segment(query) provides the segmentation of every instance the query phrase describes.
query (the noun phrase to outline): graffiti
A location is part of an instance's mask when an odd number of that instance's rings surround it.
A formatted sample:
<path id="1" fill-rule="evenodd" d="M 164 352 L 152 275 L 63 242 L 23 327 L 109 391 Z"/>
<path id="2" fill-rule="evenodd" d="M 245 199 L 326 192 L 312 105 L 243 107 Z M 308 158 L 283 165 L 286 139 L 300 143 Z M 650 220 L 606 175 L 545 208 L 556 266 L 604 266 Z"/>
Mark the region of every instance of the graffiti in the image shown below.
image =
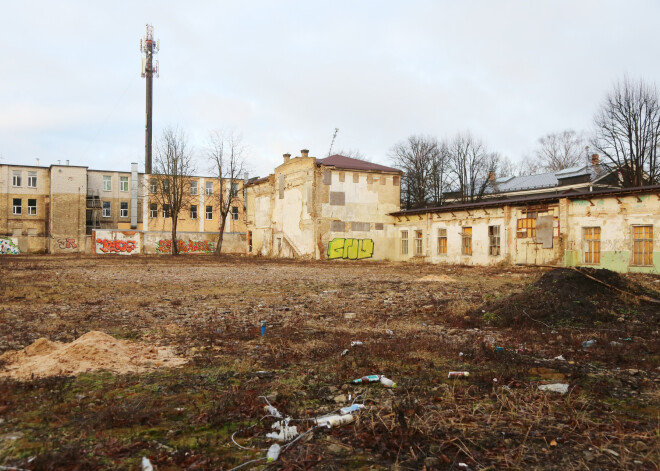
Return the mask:
<path id="1" fill-rule="evenodd" d="M 194 241 L 189 239 L 188 241 L 182 240 L 177 240 L 177 245 L 179 253 L 206 253 L 213 252 L 213 243 L 208 241 Z M 156 249 L 157 253 L 171 253 L 172 243 L 169 239 L 167 240 L 159 240 Z"/>
<path id="2" fill-rule="evenodd" d="M 136 250 L 136 241 L 127 240 L 129 241 L 119 240 L 96 239 L 96 243 L 101 245 L 97 248 L 105 253 L 130 253 Z"/>
<path id="3" fill-rule="evenodd" d="M 12 240 L 8 239 L 0 239 L 0 254 L 5 255 L 9 254 L 10 255 L 16 255 L 20 254 L 20 249 Z"/>
<path id="4" fill-rule="evenodd" d="M 71 238 L 65 238 L 63 239 L 58 239 L 57 242 L 60 250 L 61 249 L 77 249 L 78 247 L 75 239 Z"/>
<path id="5" fill-rule="evenodd" d="M 367 258 L 371 258 L 373 255 L 374 243 L 372 239 L 355 239 L 335 238 L 328 243 L 328 260 L 343 258 L 344 259 L 357 260 Z"/>

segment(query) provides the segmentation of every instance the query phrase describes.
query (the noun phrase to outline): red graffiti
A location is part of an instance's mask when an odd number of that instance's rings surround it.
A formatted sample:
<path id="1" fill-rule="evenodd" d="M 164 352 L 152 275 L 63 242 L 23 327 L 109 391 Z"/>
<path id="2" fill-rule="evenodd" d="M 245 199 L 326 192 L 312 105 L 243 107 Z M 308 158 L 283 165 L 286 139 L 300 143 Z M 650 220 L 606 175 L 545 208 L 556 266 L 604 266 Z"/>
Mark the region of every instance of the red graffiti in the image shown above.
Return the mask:
<path id="1" fill-rule="evenodd" d="M 112 253 L 125 252 L 130 253 L 136 249 L 136 245 L 135 241 L 114 240 L 102 239 L 96 239 L 96 243 L 101 245 L 101 247 L 98 247 L 102 252 L 107 253 Z"/>
<path id="2" fill-rule="evenodd" d="M 190 240 L 186 241 L 182 240 L 177 240 L 177 246 L 180 253 L 209 252 L 213 252 L 213 243 L 206 241 L 194 241 Z M 171 240 L 159 240 L 156 250 L 161 253 L 171 253 Z"/>
<path id="3" fill-rule="evenodd" d="M 67 238 L 63 239 L 58 239 L 58 245 L 60 249 L 75 249 L 78 247 L 75 239 L 71 238 Z"/>

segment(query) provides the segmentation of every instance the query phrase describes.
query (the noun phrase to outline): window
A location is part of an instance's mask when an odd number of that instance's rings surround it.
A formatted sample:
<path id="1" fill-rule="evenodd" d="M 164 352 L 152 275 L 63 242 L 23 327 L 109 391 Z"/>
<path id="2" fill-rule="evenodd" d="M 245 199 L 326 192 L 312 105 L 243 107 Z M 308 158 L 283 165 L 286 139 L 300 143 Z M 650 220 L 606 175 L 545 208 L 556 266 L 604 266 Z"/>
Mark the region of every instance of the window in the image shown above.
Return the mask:
<path id="1" fill-rule="evenodd" d="M 232 183 L 231 186 L 231 197 L 234 198 L 238 196 L 238 183 Z"/>
<path id="2" fill-rule="evenodd" d="M 423 254 L 423 238 L 422 231 L 415 231 L 415 255 L 419 255 L 418 256 Z"/>
<path id="3" fill-rule="evenodd" d="M 28 175 L 27 186 L 31 188 L 36 188 L 37 186 L 37 173 L 35 172 L 28 172 Z"/>
<path id="4" fill-rule="evenodd" d="M 584 259 L 584 263 L 595 264 L 600 264 L 600 243 L 601 227 L 585 227 L 583 231 Z"/>
<path id="5" fill-rule="evenodd" d="M 162 217 L 165 218 L 170 218 L 170 205 L 168 204 L 163 204 L 162 209 Z"/>
<path id="6" fill-rule="evenodd" d="M 462 240 L 462 255 L 472 255 L 472 227 L 464 227 L 461 234 Z"/>
<path id="7" fill-rule="evenodd" d="M 437 254 L 440 255 L 446 255 L 447 253 L 447 229 L 445 228 L 439 228 L 438 231 L 437 250 Z"/>
<path id="8" fill-rule="evenodd" d="M 150 218 L 157 218 L 158 216 L 158 207 L 156 203 L 151 203 L 150 206 Z"/>
<path id="9" fill-rule="evenodd" d="M 103 190 L 106 191 L 111 191 L 112 187 L 111 182 L 111 176 L 103 176 Z"/>
<path id="10" fill-rule="evenodd" d="M 28 199 L 27 207 L 28 213 L 28 215 L 37 215 L 37 200 L 35 199 Z"/>
<path id="11" fill-rule="evenodd" d="M 198 193 L 198 182 L 196 181 L 191 181 L 190 184 L 190 194 L 193 195 L 197 195 Z"/>
<path id="12" fill-rule="evenodd" d="M 408 231 L 401 231 L 401 254 L 403 255 L 407 255 L 408 253 Z"/>
<path id="13" fill-rule="evenodd" d="M 517 238 L 531 238 L 536 237 L 536 222 L 537 212 L 526 212 L 524 218 L 518 218 L 517 223 Z"/>
<path id="14" fill-rule="evenodd" d="M 102 201 L 102 217 L 106 217 L 107 218 L 111 217 L 111 202 L 106 201 Z"/>
<path id="15" fill-rule="evenodd" d="M 206 219 L 208 220 L 213 219 L 213 207 L 211 206 L 206 206 Z"/>
<path id="16" fill-rule="evenodd" d="M 21 215 L 22 213 L 22 199 L 18 198 L 13 198 L 13 211 L 12 211 L 14 215 Z"/>
<path id="17" fill-rule="evenodd" d="M 252 252 L 252 231 L 248 231 L 248 252 Z"/>
<path id="18" fill-rule="evenodd" d="M 198 216 L 197 211 L 197 205 L 191 205 L 190 208 L 190 218 L 193 219 L 197 219 Z"/>
<path id="19" fill-rule="evenodd" d="M 499 256 L 500 254 L 501 241 L 500 238 L 500 225 L 496 226 L 488 226 L 489 244 L 489 255 L 494 256 Z"/>
<path id="20" fill-rule="evenodd" d="M 206 191 L 206 195 L 212 195 L 213 193 L 213 182 L 211 181 L 209 181 L 205 183 Z"/>
<path id="21" fill-rule="evenodd" d="M 238 208 L 239 207 L 233 206 L 232 209 L 232 220 L 238 220 L 239 215 Z"/>
<path id="22" fill-rule="evenodd" d="M 653 265 L 653 225 L 647 225 L 645 226 L 633 226 L 633 265 Z"/>
<path id="23" fill-rule="evenodd" d="M 13 173 L 12 182 L 13 186 L 18 187 L 20 187 L 22 184 L 21 172 L 19 171 L 14 171 Z"/>
<path id="24" fill-rule="evenodd" d="M 128 176 L 120 176 L 120 191 L 125 192 L 129 191 L 129 181 Z"/>
<path id="25" fill-rule="evenodd" d="M 124 218 L 128 217 L 128 202 L 120 202 L 120 217 Z"/>
<path id="26" fill-rule="evenodd" d="M 164 180 L 162 180 L 162 190 L 164 194 L 165 194 L 169 193 L 170 189 L 170 181 L 166 179 Z"/>
<path id="27" fill-rule="evenodd" d="M 155 194 L 158 190 L 158 183 L 157 179 L 152 178 L 151 180 L 150 178 L 150 192 Z"/>

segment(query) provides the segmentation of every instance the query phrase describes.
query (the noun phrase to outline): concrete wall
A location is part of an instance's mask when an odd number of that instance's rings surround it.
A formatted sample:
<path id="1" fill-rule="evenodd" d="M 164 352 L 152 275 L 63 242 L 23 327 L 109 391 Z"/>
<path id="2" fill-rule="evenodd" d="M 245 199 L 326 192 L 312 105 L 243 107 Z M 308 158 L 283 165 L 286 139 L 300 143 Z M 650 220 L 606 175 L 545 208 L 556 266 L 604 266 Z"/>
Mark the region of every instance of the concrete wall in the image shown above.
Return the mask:
<path id="1" fill-rule="evenodd" d="M 48 249 L 50 253 L 85 252 L 84 242 L 86 234 L 86 205 L 87 183 L 87 168 L 70 166 L 54 165 L 50 167 L 50 187 L 49 240 Z"/>
<path id="2" fill-rule="evenodd" d="M 93 252 L 100 255 L 109 254 L 129 255 L 144 254 L 171 254 L 171 233 L 166 231 L 99 230 L 93 234 L 94 245 Z M 184 232 L 178 232 L 177 237 L 180 252 L 184 254 L 193 253 L 213 253 L 217 243 L 218 233 Z M 244 254 L 246 250 L 246 233 L 225 233 L 223 239 L 222 253 L 239 254 Z"/>

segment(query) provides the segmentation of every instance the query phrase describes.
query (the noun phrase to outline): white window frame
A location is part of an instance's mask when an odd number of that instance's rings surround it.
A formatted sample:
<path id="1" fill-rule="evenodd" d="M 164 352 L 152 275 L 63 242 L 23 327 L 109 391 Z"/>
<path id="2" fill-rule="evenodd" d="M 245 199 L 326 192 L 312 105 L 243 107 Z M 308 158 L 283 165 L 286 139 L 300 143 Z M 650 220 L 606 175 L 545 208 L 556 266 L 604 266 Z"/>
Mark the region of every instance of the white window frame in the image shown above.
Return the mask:
<path id="1" fill-rule="evenodd" d="M 238 220 L 239 218 L 239 211 L 238 206 L 233 206 L 232 209 L 231 213 L 232 217 L 232 220 Z"/>
<path id="2" fill-rule="evenodd" d="M 197 195 L 198 193 L 198 182 L 196 181 L 191 181 L 190 184 L 190 194 L 193 195 Z"/>
<path id="3" fill-rule="evenodd" d="M 12 180 L 12 186 L 17 187 L 21 187 L 22 185 L 22 173 L 19 171 L 13 171 Z"/>
<path id="4" fill-rule="evenodd" d="M 102 201 L 102 217 L 106 218 L 110 218 L 111 216 L 111 202 L 107 201 Z"/>
<path id="5" fill-rule="evenodd" d="M 103 190 L 106 191 L 111 191 L 112 189 L 112 177 L 107 175 L 104 175 L 103 178 Z"/>
<path id="6" fill-rule="evenodd" d="M 158 180 L 154 178 L 151 178 L 149 183 L 150 193 L 154 194 L 158 192 Z"/>
<path id="7" fill-rule="evenodd" d="M 127 176 L 120 176 L 120 191 L 123 192 L 128 192 L 129 190 L 129 177 Z"/>
<path id="8" fill-rule="evenodd" d="M 424 250 L 423 249 L 423 231 L 419 230 L 414 231 L 415 237 L 415 256 L 419 256 L 423 255 Z"/>
<path id="9" fill-rule="evenodd" d="M 37 214 L 37 200 L 34 198 L 27 200 L 27 214 L 30 216 L 36 216 Z M 34 204 L 35 205 L 30 205 L 31 200 L 32 202 L 33 200 Z"/>
<path id="10" fill-rule="evenodd" d="M 501 232 L 500 225 L 488 225 L 489 247 L 489 256 L 501 256 Z M 493 253 L 495 248 L 497 253 Z"/>
<path id="11" fill-rule="evenodd" d="M 28 172 L 27 187 L 30 188 L 37 188 L 37 172 Z"/>
<path id="12" fill-rule="evenodd" d="M 162 207 L 162 215 L 163 219 L 166 219 L 171 217 L 171 212 L 170 205 L 168 204 L 163 204 Z"/>
<path id="13" fill-rule="evenodd" d="M 190 208 L 190 218 L 192 219 L 196 219 L 198 218 L 198 214 L 197 205 L 191 205 Z"/>
<path id="14" fill-rule="evenodd" d="M 206 209 L 205 213 L 206 217 L 206 220 L 212 220 L 213 218 L 213 206 L 209 205 L 207 205 L 205 209 Z M 212 210 L 210 211 L 209 212 L 209 207 Z"/>
<path id="15" fill-rule="evenodd" d="M 437 255 L 445 256 L 447 255 L 448 247 L 447 232 L 447 228 L 438 228 L 437 247 Z M 440 242 L 444 239 L 444 245 Z M 444 252 L 441 252 L 441 248 L 444 248 Z"/>
<path id="16" fill-rule="evenodd" d="M 22 199 L 20 198 L 13 198 L 12 205 L 12 214 L 15 215 L 22 215 Z M 17 200 L 20 204 L 16 204 Z"/>
<path id="17" fill-rule="evenodd" d="M 158 218 L 158 207 L 157 203 L 150 203 L 150 210 L 149 208 L 150 213 L 149 214 L 150 218 L 154 219 Z"/>
<path id="18" fill-rule="evenodd" d="M 405 231 L 401 231 L 401 254 L 404 255 L 408 255 L 408 232 L 406 229 Z"/>
<path id="19" fill-rule="evenodd" d="M 126 218 L 128 217 L 129 207 L 129 203 L 127 202 L 122 202 L 124 201 L 120 202 L 120 217 L 122 218 Z"/>
<path id="20" fill-rule="evenodd" d="M 208 196 L 213 195 L 213 183 L 212 181 L 208 181 L 206 182 L 205 183 L 205 194 Z"/>

